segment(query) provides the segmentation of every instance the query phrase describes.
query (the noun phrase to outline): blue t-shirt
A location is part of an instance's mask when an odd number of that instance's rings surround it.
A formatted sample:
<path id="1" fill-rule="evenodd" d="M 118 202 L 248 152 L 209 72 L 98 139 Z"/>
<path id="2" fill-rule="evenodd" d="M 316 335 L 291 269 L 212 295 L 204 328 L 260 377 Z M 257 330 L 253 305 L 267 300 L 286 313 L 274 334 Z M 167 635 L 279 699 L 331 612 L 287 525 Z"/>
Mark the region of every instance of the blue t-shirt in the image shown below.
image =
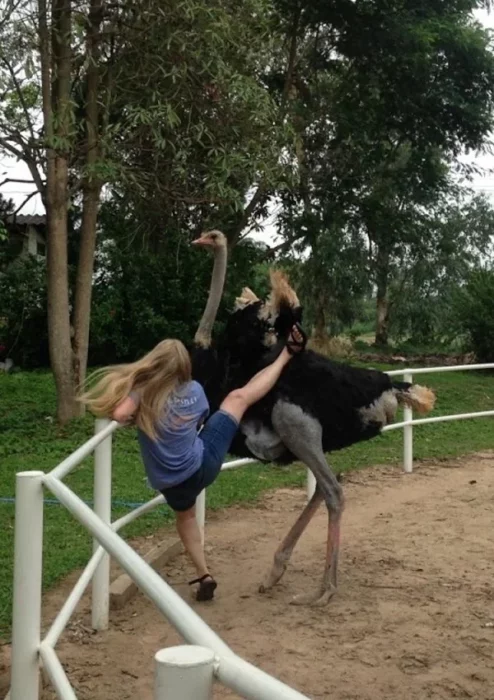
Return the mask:
<path id="1" fill-rule="evenodd" d="M 148 435 L 138 428 L 138 437 L 141 453 L 149 483 L 154 489 L 159 490 L 173 486 L 183 482 L 198 470 L 202 462 L 204 446 L 198 435 L 198 426 L 209 415 L 209 404 L 202 387 L 197 381 L 192 381 L 179 387 L 170 398 L 165 406 L 164 415 L 157 427 L 157 439 L 153 440 Z M 137 392 L 132 392 L 131 396 L 138 404 L 139 398 Z"/>

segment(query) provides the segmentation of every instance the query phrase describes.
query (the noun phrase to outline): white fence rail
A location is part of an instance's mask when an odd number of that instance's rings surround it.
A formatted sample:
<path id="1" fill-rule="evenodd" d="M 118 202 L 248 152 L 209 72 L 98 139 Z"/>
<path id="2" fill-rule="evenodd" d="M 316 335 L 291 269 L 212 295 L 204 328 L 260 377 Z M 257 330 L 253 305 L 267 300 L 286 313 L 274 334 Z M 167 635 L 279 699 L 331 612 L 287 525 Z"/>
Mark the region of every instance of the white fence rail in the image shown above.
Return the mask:
<path id="1" fill-rule="evenodd" d="M 88 585 L 92 581 L 92 623 L 95 630 L 108 628 L 109 611 L 110 555 L 114 558 L 191 646 L 158 651 L 155 658 L 155 700 L 209 700 L 212 696 L 213 677 L 243 697 L 258 700 L 303 700 L 304 696 L 237 656 L 141 557 L 117 534 L 118 530 L 143 514 L 164 503 L 164 497 L 158 496 L 111 523 L 112 434 L 118 427 L 117 423 L 99 419 L 96 423 L 96 434 L 49 473 L 25 472 L 17 474 L 16 488 L 11 700 L 39 700 L 39 671 L 42 663 L 60 700 L 76 700 L 76 695 L 55 652 L 55 646 Z M 93 555 L 43 640 L 41 636 L 41 600 L 44 487 L 51 491 L 94 537 Z M 403 465 L 406 472 L 413 470 L 413 426 L 468 418 L 494 416 L 494 410 L 414 420 L 411 409 L 405 409 L 403 422 L 388 426 L 383 430 L 404 429 Z M 95 452 L 94 512 L 61 481 L 74 470 L 91 452 Z M 405 381 L 412 381 L 413 375 L 451 371 L 494 369 L 494 364 L 392 371 L 391 376 L 402 375 Z M 199 498 L 197 511 L 199 524 L 204 537 L 206 504 L 204 491 Z M 224 463 L 223 469 L 227 471 L 256 461 L 249 458 Z M 308 471 L 307 489 L 309 498 L 315 488 L 315 480 Z"/>
<path id="2" fill-rule="evenodd" d="M 56 476 L 39 472 L 25 472 L 17 474 L 16 493 L 16 514 L 12 656 L 11 700 L 39 700 L 39 665 L 41 661 L 60 699 L 75 700 L 76 695 L 54 650 L 54 646 L 68 618 L 69 609 L 73 610 L 84 590 L 81 580 L 87 584 L 89 564 L 64 607 L 44 639 L 40 639 L 41 600 L 43 487 L 48 488 L 59 500 L 121 566 L 189 644 L 201 646 L 214 652 L 214 676 L 225 685 L 253 700 L 308 700 L 302 694 L 280 682 L 237 656 L 154 570 L 106 523 Z M 194 698 L 182 688 L 174 697 L 167 692 L 166 700 L 182 700 L 187 697 Z M 194 667 L 198 665 L 192 648 L 187 664 Z M 94 567 L 97 551 L 91 560 Z M 166 695 L 155 695 L 160 700 Z"/>

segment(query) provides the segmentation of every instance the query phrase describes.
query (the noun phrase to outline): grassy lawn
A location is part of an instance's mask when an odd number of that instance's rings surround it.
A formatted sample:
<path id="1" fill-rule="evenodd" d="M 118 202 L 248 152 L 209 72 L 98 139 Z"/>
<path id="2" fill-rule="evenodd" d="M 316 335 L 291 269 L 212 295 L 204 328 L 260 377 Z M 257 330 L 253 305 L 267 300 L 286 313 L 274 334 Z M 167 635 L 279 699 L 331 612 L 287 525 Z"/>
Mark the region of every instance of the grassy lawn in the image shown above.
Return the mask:
<path id="1" fill-rule="evenodd" d="M 26 470 L 50 470 L 92 434 L 93 422 L 89 416 L 62 430 L 54 424 L 55 396 L 51 375 L 43 372 L 0 375 L 0 525 L 3 535 L 0 541 L 0 638 L 9 638 L 11 613 L 14 509 L 15 473 Z M 44 586 L 49 587 L 71 570 L 84 564 L 90 555 L 92 541 L 81 526 L 58 504 L 48 504 L 45 511 Z M 490 418 L 420 427 L 415 432 L 414 456 L 419 458 L 458 456 L 482 449 L 494 449 L 494 423 Z M 267 489 L 283 486 L 301 486 L 305 480 L 305 471 L 299 467 L 281 468 L 249 466 L 222 475 L 208 492 L 208 508 L 216 509 L 240 502 L 252 502 Z M 420 382 L 431 386 L 439 394 L 435 415 L 494 409 L 494 375 L 479 372 L 455 373 L 420 376 Z M 145 483 L 133 429 L 118 431 L 114 439 L 114 501 L 114 516 L 122 515 L 130 508 L 123 504 L 147 501 L 152 495 Z M 331 461 L 337 471 L 354 469 L 377 463 L 397 463 L 401 460 L 402 431 L 394 431 L 369 442 L 357 445 L 333 455 Z M 82 498 L 92 499 L 92 461 L 88 460 L 66 481 Z M 166 508 L 160 508 L 127 528 L 124 535 L 144 534 L 171 518 Z"/>

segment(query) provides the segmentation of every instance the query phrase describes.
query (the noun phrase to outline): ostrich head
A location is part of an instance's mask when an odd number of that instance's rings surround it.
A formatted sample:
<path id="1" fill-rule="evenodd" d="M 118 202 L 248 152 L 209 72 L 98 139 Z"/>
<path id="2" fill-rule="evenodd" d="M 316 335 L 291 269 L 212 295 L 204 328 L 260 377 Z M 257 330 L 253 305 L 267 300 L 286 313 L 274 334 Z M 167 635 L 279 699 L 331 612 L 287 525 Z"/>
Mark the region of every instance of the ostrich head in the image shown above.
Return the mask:
<path id="1" fill-rule="evenodd" d="M 227 240 L 225 235 L 221 232 L 217 230 L 213 230 L 202 233 L 199 238 L 192 241 L 193 245 L 212 249 L 214 256 L 214 264 L 210 288 L 207 303 L 196 333 L 194 339 L 195 346 L 205 349 L 210 348 L 212 336 L 212 331 L 223 292 L 227 263 Z"/>
<path id="2" fill-rule="evenodd" d="M 227 249 L 227 238 L 221 231 L 217 230 L 212 230 L 204 232 L 196 239 L 192 240 L 192 245 L 198 246 L 209 247 L 213 249 L 213 251 L 222 248 Z"/>

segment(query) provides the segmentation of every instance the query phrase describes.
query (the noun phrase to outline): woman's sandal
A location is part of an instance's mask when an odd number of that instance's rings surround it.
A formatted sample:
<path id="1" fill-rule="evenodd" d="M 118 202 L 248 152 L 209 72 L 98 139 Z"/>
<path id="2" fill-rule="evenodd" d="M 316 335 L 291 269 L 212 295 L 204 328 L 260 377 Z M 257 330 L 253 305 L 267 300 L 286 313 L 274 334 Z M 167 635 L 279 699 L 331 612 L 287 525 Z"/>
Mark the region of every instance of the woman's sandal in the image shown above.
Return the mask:
<path id="1" fill-rule="evenodd" d="M 196 601 L 211 601 L 214 597 L 214 593 L 217 587 L 217 582 L 212 578 L 210 574 L 207 574 L 199 578 L 193 580 L 189 582 L 189 585 L 200 584 L 196 594 Z"/>
<path id="2" fill-rule="evenodd" d="M 305 349 L 308 341 L 307 335 L 298 322 L 293 325 L 301 336 L 301 340 L 298 340 L 292 336 L 293 331 L 291 331 L 286 346 L 288 353 L 293 356 L 302 353 Z"/>

